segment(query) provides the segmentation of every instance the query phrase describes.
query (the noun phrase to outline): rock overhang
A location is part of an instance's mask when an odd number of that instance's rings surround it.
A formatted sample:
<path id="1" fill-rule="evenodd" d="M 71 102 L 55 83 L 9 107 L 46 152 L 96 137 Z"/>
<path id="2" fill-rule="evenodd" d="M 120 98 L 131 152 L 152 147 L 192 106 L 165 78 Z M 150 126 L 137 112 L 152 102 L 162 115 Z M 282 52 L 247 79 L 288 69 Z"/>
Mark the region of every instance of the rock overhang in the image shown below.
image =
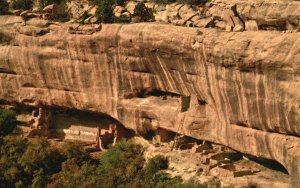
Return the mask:
<path id="1" fill-rule="evenodd" d="M 211 29 L 188 28 L 152 23 L 146 23 L 123 25 L 115 24 L 102 26 L 102 30 L 91 35 L 69 34 L 66 25 L 49 26 L 51 32 L 40 36 L 29 36 L 19 33 L 13 23 L 19 24 L 15 17 L 4 17 L 8 19 L 0 25 L 2 31 L 15 33 L 12 43 L 0 45 L 0 82 L 2 86 L 0 98 L 9 101 L 31 105 L 58 106 L 85 111 L 92 111 L 108 114 L 124 124 L 128 128 L 138 131 L 145 131 L 159 127 L 190 136 L 222 144 L 244 153 L 279 161 L 288 169 L 295 187 L 299 173 L 299 117 L 299 93 L 297 92 L 300 60 L 299 45 L 300 33 L 284 33 L 276 31 L 248 31 L 240 33 L 228 33 Z"/>

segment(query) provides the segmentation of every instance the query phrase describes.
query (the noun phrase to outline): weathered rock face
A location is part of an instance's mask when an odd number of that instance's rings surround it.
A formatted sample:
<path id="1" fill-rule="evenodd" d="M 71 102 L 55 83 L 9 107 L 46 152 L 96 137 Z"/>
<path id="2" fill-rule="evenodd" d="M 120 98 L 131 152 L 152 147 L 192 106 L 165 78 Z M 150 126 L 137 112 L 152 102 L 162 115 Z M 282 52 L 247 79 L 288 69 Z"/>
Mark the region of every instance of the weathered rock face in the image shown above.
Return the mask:
<path id="1" fill-rule="evenodd" d="M 276 160 L 284 165 L 290 173 L 292 186 L 297 187 L 300 176 L 300 131 L 299 116 L 300 94 L 298 90 L 300 75 L 300 33 L 262 32 L 248 31 L 240 33 L 228 33 L 212 29 L 197 29 L 155 24 L 103 25 L 102 30 L 91 35 L 68 34 L 68 25 L 48 25 L 50 32 L 36 37 L 18 33 L 19 18 L 4 15 L 0 20 L 1 37 L 6 39 L 0 46 L 0 99 L 33 106 L 62 107 L 107 114 L 131 129 L 142 132 L 160 127 L 200 139 L 206 140 L 225 145 L 247 154 Z"/>

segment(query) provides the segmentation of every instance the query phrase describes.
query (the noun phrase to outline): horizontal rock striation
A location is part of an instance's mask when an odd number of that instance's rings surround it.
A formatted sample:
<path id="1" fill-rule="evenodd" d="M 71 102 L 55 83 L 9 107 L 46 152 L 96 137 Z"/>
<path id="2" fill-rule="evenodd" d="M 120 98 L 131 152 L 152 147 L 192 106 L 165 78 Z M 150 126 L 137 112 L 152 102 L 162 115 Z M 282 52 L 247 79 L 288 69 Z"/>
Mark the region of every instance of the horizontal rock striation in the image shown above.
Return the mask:
<path id="1" fill-rule="evenodd" d="M 300 94 L 299 90 L 300 68 L 300 33 L 285 33 L 274 31 L 250 31 L 231 33 L 210 29 L 185 28 L 161 24 L 153 24 L 147 23 L 122 25 L 118 24 L 103 25 L 102 30 L 91 35 L 69 34 L 67 24 L 49 24 L 49 32 L 38 35 L 21 34 L 18 28 L 22 27 L 19 19 L 11 16 L 0 17 L 0 44 L 0 100 L 35 106 L 44 106 L 50 108 L 60 107 L 107 114 L 120 122 L 127 127 L 141 133 L 160 127 L 200 139 L 206 140 L 225 145 L 241 152 L 278 161 L 286 167 L 291 177 L 291 187 L 299 187 L 300 171 L 300 126 L 299 122 L 300 112 Z"/>

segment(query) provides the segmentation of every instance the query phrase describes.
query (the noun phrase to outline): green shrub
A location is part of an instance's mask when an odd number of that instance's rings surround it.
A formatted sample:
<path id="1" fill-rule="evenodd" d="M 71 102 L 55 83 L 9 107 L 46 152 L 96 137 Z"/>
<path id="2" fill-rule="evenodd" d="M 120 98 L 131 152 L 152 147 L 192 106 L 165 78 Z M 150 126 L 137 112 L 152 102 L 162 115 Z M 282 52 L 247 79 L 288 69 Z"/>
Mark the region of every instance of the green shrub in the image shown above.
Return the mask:
<path id="1" fill-rule="evenodd" d="M 199 4 L 204 3 L 207 1 L 205 0 L 177 0 L 178 3 L 191 4 Z"/>
<path id="2" fill-rule="evenodd" d="M 155 0 L 155 3 L 160 4 L 168 4 L 176 2 L 186 4 L 199 4 L 204 3 L 208 0 Z"/>
<path id="3" fill-rule="evenodd" d="M 87 162 L 91 159 L 88 153 L 84 151 L 82 147 L 77 143 L 71 142 L 65 142 L 61 148 L 61 152 L 67 160 L 71 159 L 75 159 L 77 164 L 81 165 L 82 164 L 85 162 Z"/>
<path id="4" fill-rule="evenodd" d="M 102 23 L 112 23 L 114 21 L 113 16 L 113 1 L 109 0 L 100 0 L 99 6 L 96 14 L 98 18 L 99 21 L 100 19 Z"/>
<path id="5" fill-rule="evenodd" d="M 63 149 L 59 150 L 55 147 L 51 146 L 46 138 L 38 138 L 27 140 L 17 136 L 5 136 L 0 141 L 0 177 L 1 187 L 46 187 L 46 184 L 52 185 L 49 181 L 54 178 L 59 180 L 65 180 L 65 174 L 69 174 L 77 168 L 84 173 L 86 169 L 84 167 L 85 163 L 89 163 L 92 161 L 88 154 L 81 149 L 77 144 L 71 144 L 63 145 Z M 77 178 L 72 176 L 70 181 L 75 181 Z"/>
<path id="6" fill-rule="evenodd" d="M 69 20 L 67 12 L 66 13 L 67 7 L 67 0 L 58 0 L 60 1 L 57 7 L 57 14 L 56 19 L 58 19 L 60 21 L 65 22 L 63 21 L 67 21 Z"/>
<path id="7" fill-rule="evenodd" d="M 55 18 L 58 20 L 64 22 L 62 21 L 67 21 L 69 20 L 68 17 L 66 10 L 67 10 L 67 4 L 66 6 L 67 1 L 65 0 L 39 0 L 39 8 L 42 9 L 47 6 L 51 4 L 57 4 L 57 13 Z"/>
<path id="8" fill-rule="evenodd" d="M 39 6 L 41 9 L 51 4 L 55 4 L 54 3 L 58 5 L 61 3 L 61 0 L 39 0 Z"/>
<path id="9" fill-rule="evenodd" d="M 160 155 L 154 157 L 145 164 L 142 146 L 134 144 L 133 142 L 124 140 L 112 147 L 104 154 L 100 160 L 92 160 L 88 154 L 76 143 L 67 143 L 63 145 L 58 149 L 50 145 L 48 141 L 44 138 L 26 139 L 16 136 L 0 137 L 0 177 L 1 187 L 30 187 L 37 188 L 41 187 L 54 188 L 92 187 L 112 188 L 123 187 L 164 188 L 172 187 L 177 188 L 201 188 L 207 185 L 201 185 L 193 180 L 184 183 L 180 177 L 173 177 L 162 171 L 168 168 L 168 159 Z M 215 185 L 214 182 L 209 185 Z"/>
<path id="10" fill-rule="evenodd" d="M 63 161 L 63 156 L 57 149 L 50 146 L 48 141 L 44 138 L 36 138 L 38 139 L 33 139 L 28 142 L 27 147 L 21 158 L 20 157 L 19 162 L 25 173 L 28 174 L 32 175 L 34 174 L 41 169 L 47 174 L 51 174 L 56 173 L 60 170 L 60 165 L 56 164 L 61 164 Z"/>
<path id="11" fill-rule="evenodd" d="M 13 9 L 28 10 L 32 9 L 33 4 L 33 0 L 13 0 L 11 5 Z"/>
<path id="12" fill-rule="evenodd" d="M 6 0 L 0 0 L 0 15 L 6 14 L 8 11 L 9 4 L 8 4 Z"/>
<path id="13" fill-rule="evenodd" d="M 31 187 L 33 188 L 37 188 L 46 187 L 47 183 L 47 176 L 45 174 L 43 169 L 38 169 L 40 170 L 36 170 L 33 175 L 32 185 Z"/>
<path id="14" fill-rule="evenodd" d="M 123 6 L 125 2 L 125 0 L 115 0 L 115 3 L 120 6 Z"/>
<path id="15" fill-rule="evenodd" d="M 114 18 L 114 23 L 130 23 L 131 22 L 131 18 Z"/>
<path id="16" fill-rule="evenodd" d="M 168 4 L 176 2 L 176 0 L 155 0 L 155 3 L 160 4 Z"/>
<path id="17" fill-rule="evenodd" d="M 21 167 L 19 163 L 19 161 L 26 149 L 27 143 L 23 138 L 15 136 L 7 136 L 1 141 L 0 150 L 0 178 L 1 186 L 4 187 L 15 187 L 16 184 L 20 185 L 24 185 L 22 178 L 26 178 Z"/>
<path id="18" fill-rule="evenodd" d="M 123 140 L 115 146 L 111 148 L 103 155 L 99 165 L 97 169 L 98 174 L 101 174 L 101 180 L 102 181 L 98 182 L 99 187 L 116 187 L 119 185 L 123 185 L 127 187 L 131 184 L 139 172 L 139 171 L 143 169 L 144 163 L 143 151 L 142 147 L 131 142 Z"/>
<path id="19" fill-rule="evenodd" d="M 87 162 L 80 165 L 77 164 L 75 159 L 70 159 L 62 163 L 62 170 L 58 173 L 53 175 L 50 179 L 50 183 L 48 183 L 47 188 L 66 188 L 83 187 L 97 187 L 95 186 L 94 186 L 97 178 L 98 178 L 98 174 L 96 174 L 96 166 Z"/>
<path id="20" fill-rule="evenodd" d="M 181 188 L 182 186 L 182 182 L 183 182 L 182 178 L 177 176 L 175 177 L 170 177 L 170 175 L 164 172 L 159 172 L 161 173 L 156 174 L 153 181 L 153 185 L 157 188 L 170 188 L 168 187 L 177 188 Z"/>
<path id="21" fill-rule="evenodd" d="M 0 109 L 0 136 L 4 136 L 10 134 L 15 128 L 17 124 L 16 117 L 16 115 L 14 111 L 10 110 L 6 110 Z"/>
<path id="22" fill-rule="evenodd" d="M 154 157 L 149 160 L 144 169 L 144 170 L 147 174 L 151 175 L 155 174 L 161 170 L 163 170 L 167 169 L 169 164 L 168 163 L 168 159 L 165 157 L 161 155 L 158 155 Z"/>
<path id="23" fill-rule="evenodd" d="M 140 2 L 141 3 L 138 3 L 135 7 L 133 16 L 136 16 L 141 18 L 143 22 L 144 21 L 148 21 L 152 19 L 153 17 L 152 11 L 146 7 L 144 3 Z"/>

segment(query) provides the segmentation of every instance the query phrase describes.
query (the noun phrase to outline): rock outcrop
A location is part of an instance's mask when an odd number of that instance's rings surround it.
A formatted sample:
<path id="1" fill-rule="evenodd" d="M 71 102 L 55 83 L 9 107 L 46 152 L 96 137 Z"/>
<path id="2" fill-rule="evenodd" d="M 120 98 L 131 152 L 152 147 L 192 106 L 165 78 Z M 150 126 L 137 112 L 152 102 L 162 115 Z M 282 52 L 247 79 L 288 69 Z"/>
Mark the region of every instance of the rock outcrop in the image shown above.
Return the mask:
<path id="1" fill-rule="evenodd" d="M 258 0 L 249 1 L 233 0 L 213 0 L 207 3 L 199 5 L 187 5 L 176 3 L 165 5 L 156 5 L 152 3 L 147 3 L 148 7 L 153 9 L 155 20 L 182 26 L 206 28 L 207 27 L 216 27 L 222 30 L 240 32 L 246 30 L 278 30 L 283 31 L 285 30 L 294 31 L 299 28 L 300 8 L 300 2 L 294 1 L 286 1 L 274 0 L 270 1 Z M 133 6 L 133 3 L 129 3 L 128 9 Z"/>
<path id="2" fill-rule="evenodd" d="M 50 31 L 41 35 L 27 35 L 19 31 L 22 24 L 17 16 L 2 16 L 0 22 L 0 99 L 8 102 L 48 108 L 60 107 L 104 114 L 111 116 L 126 127 L 142 133 L 159 128 L 166 129 L 199 139 L 205 140 L 224 145 L 240 152 L 277 161 L 284 165 L 290 174 L 292 187 L 299 187 L 300 171 L 300 126 L 299 122 L 300 112 L 299 108 L 300 104 L 299 82 L 300 76 L 300 33 L 286 33 L 275 31 L 249 31 L 230 33 L 208 28 L 190 28 L 151 23 L 146 23 L 122 25 L 118 24 L 103 25 L 101 30 L 90 35 L 69 33 L 68 29 L 71 25 L 58 23 L 42 26 Z"/>
<path id="3" fill-rule="evenodd" d="M 153 21 L 165 23 L 170 23 L 179 26 L 191 27 L 208 28 L 208 27 L 215 28 L 229 32 L 241 32 L 245 30 L 249 31 L 266 30 L 273 30 L 295 32 L 299 32 L 300 24 L 300 1 L 294 1 L 272 0 L 271 1 L 259 0 L 251 0 L 247 1 L 235 0 L 222 0 L 200 1 L 201 3 L 189 5 L 176 2 L 169 4 L 157 4 L 149 0 L 144 0 L 146 8 L 154 15 L 152 18 L 147 21 Z M 70 19 L 76 22 L 88 24 L 89 23 L 93 24 L 98 22 L 96 14 L 96 6 L 85 3 L 81 1 L 72 1 L 67 3 L 68 7 L 67 11 Z M 137 4 L 142 1 L 136 0 L 126 1 L 125 6 L 117 6 L 113 7 L 113 12 L 115 19 L 124 22 L 140 22 L 142 18 L 134 16 L 134 10 Z"/>

